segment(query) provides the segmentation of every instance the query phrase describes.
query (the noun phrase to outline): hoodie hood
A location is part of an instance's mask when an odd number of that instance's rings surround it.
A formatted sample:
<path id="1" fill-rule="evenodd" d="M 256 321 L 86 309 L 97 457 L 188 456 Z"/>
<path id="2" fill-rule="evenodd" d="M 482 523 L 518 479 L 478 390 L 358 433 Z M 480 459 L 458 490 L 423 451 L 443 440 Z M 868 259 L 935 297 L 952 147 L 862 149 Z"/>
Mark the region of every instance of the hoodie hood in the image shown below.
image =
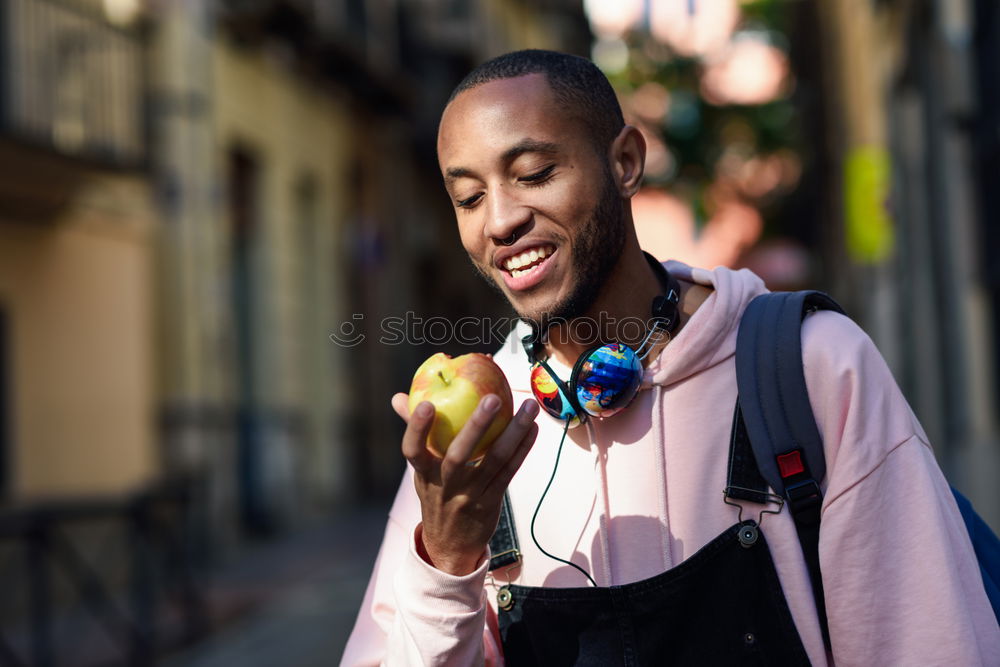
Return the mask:
<path id="1" fill-rule="evenodd" d="M 676 336 L 644 372 L 643 386 L 647 387 L 652 385 L 669 386 L 724 361 L 735 354 L 737 334 L 740 318 L 747 305 L 754 297 L 767 291 L 762 280 L 746 268 L 736 271 L 723 267 L 708 270 L 695 268 L 676 261 L 667 261 L 663 266 L 677 278 L 712 287 L 713 291 Z"/>
<path id="2" fill-rule="evenodd" d="M 642 387 L 669 386 L 724 361 L 735 353 L 737 331 L 740 317 L 750 300 L 767 291 L 763 281 L 748 269 L 735 271 L 721 266 L 711 270 L 695 268 L 673 260 L 664 263 L 665 268 L 677 278 L 712 287 L 713 291 L 676 336 L 644 372 Z M 513 391 L 529 392 L 529 361 L 521 343 L 522 338 L 530 333 L 530 327 L 520 320 L 499 351 L 494 355 L 494 359 L 507 376 Z M 571 369 L 550 358 L 553 369 L 562 377 L 567 377 Z"/>

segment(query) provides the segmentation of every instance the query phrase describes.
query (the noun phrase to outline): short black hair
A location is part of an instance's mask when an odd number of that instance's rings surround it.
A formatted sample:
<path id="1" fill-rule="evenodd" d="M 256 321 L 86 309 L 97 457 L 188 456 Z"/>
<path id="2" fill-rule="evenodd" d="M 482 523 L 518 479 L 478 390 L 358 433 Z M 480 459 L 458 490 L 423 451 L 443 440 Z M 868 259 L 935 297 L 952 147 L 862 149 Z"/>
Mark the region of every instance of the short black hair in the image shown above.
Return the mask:
<path id="1" fill-rule="evenodd" d="M 603 153 L 625 125 L 622 110 L 611 84 L 599 68 L 590 61 L 582 57 L 546 50 L 531 49 L 512 52 L 499 56 L 480 65 L 470 72 L 456 87 L 449 98 L 448 104 L 463 92 L 491 81 L 539 73 L 544 74 L 558 102 L 576 114 L 589 129 L 595 146 Z"/>

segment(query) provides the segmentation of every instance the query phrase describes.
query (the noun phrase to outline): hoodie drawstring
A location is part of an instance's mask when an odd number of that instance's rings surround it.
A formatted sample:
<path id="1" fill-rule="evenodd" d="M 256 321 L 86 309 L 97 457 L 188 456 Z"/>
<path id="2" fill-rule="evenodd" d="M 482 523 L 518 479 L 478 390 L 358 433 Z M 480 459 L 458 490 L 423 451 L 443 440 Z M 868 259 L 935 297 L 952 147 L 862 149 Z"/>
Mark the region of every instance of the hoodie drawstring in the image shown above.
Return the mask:
<path id="1" fill-rule="evenodd" d="M 662 386 L 658 384 L 653 387 L 653 429 L 657 435 L 657 440 L 655 444 L 656 458 L 656 465 L 659 485 L 661 492 L 659 496 L 659 514 L 662 519 L 659 523 L 661 536 L 661 550 L 663 561 L 664 571 L 671 569 L 672 565 L 672 558 L 670 552 L 670 541 L 669 537 L 667 508 L 668 504 L 665 456 L 665 429 L 663 417 L 662 398 Z"/>
<path id="2" fill-rule="evenodd" d="M 601 456 L 601 451 L 598 443 L 594 425 L 590 419 L 586 423 L 590 447 L 595 456 L 595 463 L 598 473 L 598 486 L 600 490 L 600 496 L 601 506 L 599 532 L 602 552 L 604 585 L 609 586 L 613 585 L 610 558 L 609 529 L 610 503 L 608 493 L 608 485 L 606 465 Z"/>

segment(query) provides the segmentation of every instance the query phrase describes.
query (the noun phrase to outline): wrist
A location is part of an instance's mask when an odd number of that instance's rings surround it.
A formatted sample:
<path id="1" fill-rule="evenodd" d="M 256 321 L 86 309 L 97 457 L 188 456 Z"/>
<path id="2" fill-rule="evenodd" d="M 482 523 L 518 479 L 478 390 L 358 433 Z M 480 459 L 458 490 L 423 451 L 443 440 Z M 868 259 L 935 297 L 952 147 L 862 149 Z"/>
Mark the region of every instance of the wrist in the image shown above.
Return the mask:
<path id="1" fill-rule="evenodd" d="M 422 560 L 436 569 L 444 573 L 455 576 L 464 576 L 470 574 L 479 568 L 485 556 L 485 548 L 467 552 L 462 552 L 454 549 L 442 548 L 432 539 L 428 540 L 421 523 L 417 527 L 415 534 L 415 546 L 417 554 Z"/>

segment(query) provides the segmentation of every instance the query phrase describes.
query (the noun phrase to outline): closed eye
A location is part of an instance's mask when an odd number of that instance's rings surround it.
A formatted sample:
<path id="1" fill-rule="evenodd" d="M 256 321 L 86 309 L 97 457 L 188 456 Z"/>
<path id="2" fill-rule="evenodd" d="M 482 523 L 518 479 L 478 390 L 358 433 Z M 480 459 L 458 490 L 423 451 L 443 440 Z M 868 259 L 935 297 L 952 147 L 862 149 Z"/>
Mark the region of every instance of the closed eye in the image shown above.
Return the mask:
<path id="1" fill-rule="evenodd" d="M 456 203 L 457 207 L 462 208 L 470 208 L 475 205 L 482 196 L 482 194 L 480 193 L 466 199 L 458 200 Z"/>
<path id="2" fill-rule="evenodd" d="M 523 183 L 529 186 L 538 186 L 543 184 L 553 175 L 556 165 L 551 165 L 535 173 L 517 178 L 518 182 Z M 470 197 L 456 201 L 456 207 L 464 209 L 471 209 L 479 202 L 482 197 L 482 193 L 478 193 Z"/>
<path id="3" fill-rule="evenodd" d="M 555 169 L 555 165 L 550 165 L 540 171 L 525 177 L 520 177 L 517 181 L 531 185 L 536 185 L 545 182 L 553 173 Z"/>

